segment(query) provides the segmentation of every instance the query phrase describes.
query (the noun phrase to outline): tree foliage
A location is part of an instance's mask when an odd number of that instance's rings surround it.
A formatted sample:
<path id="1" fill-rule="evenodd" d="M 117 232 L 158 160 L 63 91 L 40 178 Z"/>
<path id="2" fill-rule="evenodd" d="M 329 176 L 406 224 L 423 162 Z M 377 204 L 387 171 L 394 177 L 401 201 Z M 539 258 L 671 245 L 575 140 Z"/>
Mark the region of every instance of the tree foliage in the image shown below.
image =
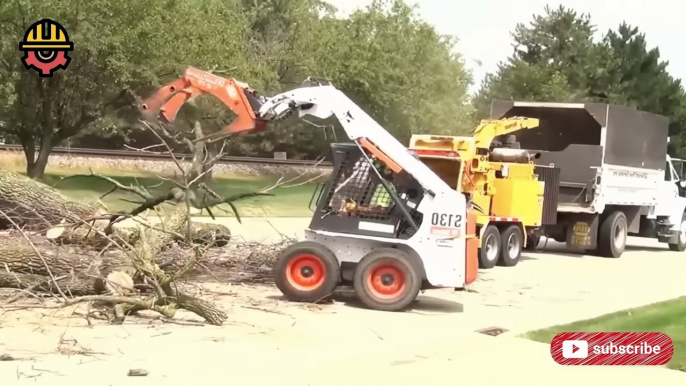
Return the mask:
<path id="1" fill-rule="evenodd" d="M 471 79 L 460 57 L 453 53 L 455 39 L 439 35 L 430 25 L 416 17 L 415 10 L 401 1 L 375 1 L 365 9 L 357 11 L 344 20 L 336 18 L 331 7 L 318 1 L 306 0 L 307 7 L 298 7 L 302 1 L 268 0 L 263 2 L 259 12 L 261 22 L 253 24 L 254 41 L 264 42 L 258 45 L 263 57 L 270 58 L 276 54 L 265 54 L 265 47 L 289 47 L 286 54 L 282 53 L 272 72 L 275 82 L 264 85 L 265 89 L 279 91 L 297 86 L 307 76 L 318 77 L 330 81 L 403 142 L 408 143 L 411 132 L 462 133 L 470 130 L 471 106 L 466 92 Z M 343 132 L 334 130 L 334 126 L 293 123 L 279 126 L 270 132 L 242 140 L 239 145 L 250 145 L 250 153 L 295 150 L 299 153 L 312 156 L 326 152 L 325 144 L 346 138 Z M 279 16 L 272 18 L 269 12 L 277 12 Z"/>
<path id="2" fill-rule="evenodd" d="M 571 102 L 581 101 L 610 103 L 633 107 L 642 110 L 664 115 L 671 119 L 671 133 L 679 138 L 685 123 L 684 114 L 684 90 L 679 80 L 672 77 L 667 70 L 668 62 L 661 60 L 658 48 L 648 48 L 645 37 L 637 28 L 623 23 L 615 30 L 609 30 L 599 41 L 593 40 L 595 28 L 589 15 L 579 13 L 561 6 L 555 10 L 546 6 L 544 15 L 536 15 L 528 25 L 519 24 L 513 33 L 515 51 L 506 62 L 500 64 L 496 72 L 487 76 L 474 100 L 478 118 L 488 117 L 492 99 L 508 99 Z"/>
<path id="3" fill-rule="evenodd" d="M 146 143 L 145 132 L 136 128 L 137 111 L 135 101 L 160 85 L 174 79 L 189 65 L 247 82 L 266 95 L 297 87 L 308 76 L 327 78 L 358 102 L 384 126 L 404 142 L 411 132 L 457 132 L 469 129 L 470 106 L 465 96 L 470 77 L 459 57 L 453 53 L 454 40 L 440 35 L 428 24 L 418 19 L 412 9 L 399 0 L 381 0 L 345 19 L 335 18 L 333 6 L 318 0 L 166 0 L 155 2 L 92 0 L 18 0 L 0 3 L 0 123 L 0 136 L 23 145 L 26 154 L 29 176 L 42 177 L 51 149 L 66 143 L 85 146 L 100 142 L 122 146 L 124 141 L 140 144 Z M 30 24 L 46 16 L 58 21 L 66 28 L 75 47 L 68 70 L 56 72 L 54 78 L 39 78 L 36 73 L 23 68 L 17 46 Z M 229 148 L 236 154 L 265 155 L 275 151 L 287 151 L 290 157 L 314 157 L 328 152 L 327 143 L 341 136 L 305 122 L 278 124 L 267 133 L 231 140 Z M 203 97 L 182 109 L 174 129 L 189 131 L 200 123 L 206 132 L 215 131 L 232 120 L 229 110 L 210 97 Z"/>

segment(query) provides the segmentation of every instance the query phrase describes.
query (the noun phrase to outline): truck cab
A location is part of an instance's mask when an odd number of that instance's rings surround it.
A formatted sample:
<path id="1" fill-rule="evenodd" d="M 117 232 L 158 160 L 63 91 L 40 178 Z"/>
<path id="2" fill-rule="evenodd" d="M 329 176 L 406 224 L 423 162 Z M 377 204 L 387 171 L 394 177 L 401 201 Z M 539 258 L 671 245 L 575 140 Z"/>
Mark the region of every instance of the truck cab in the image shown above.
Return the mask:
<path id="1" fill-rule="evenodd" d="M 668 156 L 668 165 L 671 170 L 669 174 L 669 179 L 667 171 L 665 173 L 665 180 L 668 180 L 676 182 L 675 177 L 682 182 L 686 182 L 686 160 L 676 158 L 672 158 Z M 680 189 L 685 190 L 681 186 Z M 680 196 L 685 197 L 681 193 Z"/>

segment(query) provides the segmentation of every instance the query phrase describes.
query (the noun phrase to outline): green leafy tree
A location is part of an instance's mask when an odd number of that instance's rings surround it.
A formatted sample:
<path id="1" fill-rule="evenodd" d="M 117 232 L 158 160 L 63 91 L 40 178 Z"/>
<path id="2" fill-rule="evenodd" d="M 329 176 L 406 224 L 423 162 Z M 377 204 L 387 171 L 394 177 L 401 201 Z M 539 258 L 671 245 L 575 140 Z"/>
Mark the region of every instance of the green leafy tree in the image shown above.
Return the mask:
<path id="1" fill-rule="evenodd" d="M 329 60 L 335 61 L 335 71 L 331 77 L 341 89 L 345 91 L 401 141 L 407 142 L 412 133 L 463 133 L 471 130 L 469 119 L 471 111 L 467 97 L 467 89 L 471 82 L 471 75 L 465 68 L 461 57 L 454 53 L 456 38 L 439 35 L 434 27 L 418 18 L 415 13 L 415 7 L 409 7 L 402 1 L 390 1 L 376 0 L 366 9 L 353 13 L 350 18 L 338 24 L 339 31 L 336 35 L 345 38 L 338 45 Z"/>
<path id="2" fill-rule="evenodd" d="M 328 80 L 364 109 L 383 126 L 403 142 L 407 142 L 411 133 L 459 133 L 471 130 L 470 123 L 471 107 L 466 96 L 471 79 L 459 56 L 454 53 L 455 39 L 437 34 L 432 26 L 418 19 L 413 8 L 400 1 L 378 1 L 344 19 L 334 17 L 334 9 L 318 1 L 308 0 L 272 0 L 256 2 L 246 0 L 244 4 L 249 14 L 253 15 L 251 46 L 251 55 L 259 60 L 264 89 L 277 92 L 299 86 L 306 77 L 313 77 Z M 269 132 L 232 141 L 235 147 L 251 153 L 268 155 L 273 151 L 287 151 L 290 157 L 315 157 L 328 153 L 327 145 L 331 142 L 345 140 L 345 135 L 327 122 L 305 122 L 292 120 L 271 126 Z"/>
<path id="3" fill-rule="evenodd" d="M 670 117 L 672 122 L 671 133 L 677 135 L 683 130 L 685 121 L 682 112 L 685 99 L 684 91 L 680 81 L 672 77 L 667 70 L 668 62 L 660 60 L 659 48 L 648 48 L 643 34 L 636 28 L 623 23 L 616 31 L 609 31 L 599 45 L 604 56 L 604 76 L 599 78 L 596 88 L 603 87 L 599 92 L 603 93 L 608 101 L 615 103 L 634 107 L 638 109 Z"/>
<path id="4" fill-rule="evenodd" d="M 325 78 L 349 95 L 401 141 L 407 141 L 412 132 L 455 133 L 471 130 L 469 119 L 471 109 L 465 94 L 471 79 L 459 56 L 454 53 L 454 39 L 437 34 L 433 27 L 417 18 L 413 9 L 398 1 L 379 1 L 345 19 L 335 18 L 333 6 L 318 0 L 189 0 L 142 3 L 132 0 L 113 2 L 103 0 L 81 1 L 17 0 L 0 4 L 0 135 L 12 138 L 23 146 L 27 161 L 27 174 L 41 179 L 52 149 L 62 144 L 78 144 L 88 147 L 87 143 L 125 141 L 141 147 L 157 140 L 138 125 L 137 101 L 180 75 L 185 68 L 192 66 L 246 82 L 267 96 L 297 87 L 309 76 Z M 247 155 L 269 155 L 274 151 L 287 151 L 291 157 L 314 157 L 328 152 L 326 146 L 330 142 L 344 138 L 329 125 L 292 120 L 273 124 L 268 132 L 228 140 L 230 152 Z M 17 44 L 31 22 L 48 16 L 65 25 L 75 45 L 69 70 L 57 72 L 53 78 L 43 79 L 21 65 Z M 184 106 L 172 128 L 193 135 L 199 127 L 207 134 L 220 129 L 234 118 L 228 108 L 212 97 L 203 96 Z"/>
<path id="5" fill-rule="evenodd" d="M 118 118 L 129 118 L 136 114 L 135 101 L 138 93 L 156 82 L 178 76 L 181 69 L 189 65 L 207 67 L 213 65 L 246 67 L 242 42 L 245 35 L 246 22 L 235 4 L 218 0 L 191 2 L 185 1 L 165 1 L 146 3 L 129 0 L 115 2 L 96 0 L 86 2 L 75 0 L 49 1 L 30 0 L 20 0 L 0 4 L 0 31 L 2 67 L 0 71 L 2 82 L 3 103 L 0 112 L 0 120 L 12 123 L 2 128 L 6 134 L 16 137 L 25 150 L 28 176 L 42 178 L 51 151 L 56 146 L 81 133 L 113 131 L 125 124 Z M 75 42 L 75 50 L 70 53 L 72 60 L 67 71 L 59 71 L 51 78 L 39 78 L 35 72 L 25 70 L 20 61 L 21 54 L 17 49 L 17 44 L 30 24 L 47 15 L 61 23 L 68 31 L 70 39 Z"/>
<path id="6" fill-rule="evenodd" d="M 519 23 L 512 34 L 514 52 L 506 62 L 500 63 L 495 73 L 487 75 L 473 102 L 477 112 L 477 118 L 482 119 L 490 116 L 490 106 L 493 99 L 545 100 L 554 101 L 577 101 L 586 100 L 589 94 L 587 88 L 594 78 L 600 75 L 595 72 L 598 55 L 598 50 L 593 40 L 595 29 L 588 14 L 579 14 L 573 10 L 562 6 L 554 9 L 546 5 L 544 15 L 536 15 L 529 24 Z"/>
<path id="7" fill-rule="evenodd" d="M 623 23 L 615 30 L 609 30 L 599 42 L 592 39 L 595 29 L 588 15 L 580 15 L 570 9 L 562 7 L 555 9 L 546 7 L 544 15 L 535 16 L 529 25 L 519 24 L 513 33 L 515 51 L 507 62 L 500 64 L 496 73 L 487 76 L 474 100 L 478 118 L 489 117 L 491 100 L 496 99 L 507 99 L 569 102 L 574 101 L 602 102 L 623 105 L 666 116 L 671 119 L 671 134 L 675 136 L 671 148 L 674 153 L 681 147 L 684 122 L 684 90 L 679 80 L 672 77 L 667 70 L 668 61 L 661 61 L 658 48 L 647 48 L 644 34 L 640 33 L 638 28 Z"/>

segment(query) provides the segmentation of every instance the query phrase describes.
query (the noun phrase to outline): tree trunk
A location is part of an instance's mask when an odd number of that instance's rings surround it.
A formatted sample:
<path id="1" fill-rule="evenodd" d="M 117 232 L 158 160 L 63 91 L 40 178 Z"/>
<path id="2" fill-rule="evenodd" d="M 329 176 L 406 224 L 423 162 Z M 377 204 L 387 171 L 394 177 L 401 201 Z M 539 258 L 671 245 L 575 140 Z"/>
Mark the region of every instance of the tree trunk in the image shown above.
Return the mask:
<path id="1" fill-rule="evenodd" d="M 63 292 L 77 296 L 103 293 L 107 287 L 104 278 L 113 272 L 124 272 L 132 276 L 134 268 L 127 262 L 125 257 L 119 257 L 103 256 L 97 259 L 84 253 L 70 252 L 48 245 L 34 244 L 41 254 L 37 254 L 31 245 L 24 238 L 14 237 L 12 238 L 3 238 L 0 253 L 0 264 L 3 268 L 0 274 L 0 287 L 4 287 L 26 289 L 34 287 L 36 291 L 56 292 L 56 286 L 52 283 L 50 275 L 56 279 L 58 285 Z"/>
<path id="2" fill-rule="evenodd" d="M 199 141 L 195 143 L 188 141 L 187 144 L 193 156 L 189 176 L 189 180 L 193 180 L 198 176 L 202 175 L 191 188 L 195 189 L 200 183 L 209 184 L 212 180 L 213 171 L 212 169 L 219 160 L 218 154 L 223 150 L 222 146 L 218 143 L 209 144 L 204 141 Z M 205 136 L 200 121 L 195 121 L 193 125 L 193 132 L 196 141 L 201 139 Z"/>
<path id="3" fill-rule="evenodd" d="M 30 178 L 34 179 L 39 180 L 43 179 L 50 155 L 53 149 L 52 138 L 45 138 L 45 136 L 41 142 L 41 144 L 37 158 L 31 169 L 27 169 L 27 173 Z"/>
<path id="4" fill-rule="evenodd" d="M 56 124 L 56 107 L 57 95 L 55 95 L 54 88 L 59 78 L 43 78 L 38 80 L 37 88 L 42 101 L 42 116 L 40 117 L 41 133 L 39 153 L 33 166 L 28 172 L 28 176 L 33 179 L 43 179 L 49 156 L 54 146 Z"/>
<path id="5" fill-rule="evenodd" d="M 71 201 L 59 191 L 47 185 L 11 171 L 0 169 L 0 210 L 15 221 L 19 226 L 28 226 L 37 231 L 48 229 L 58 224 L 63 220 L 77 224 L 80 219 L 85 219 L 97 215 L 101 207 L 98 205 Z"/>
<path id="6" fill-rule="evenodd" d="M 29 136 L 21 135 L 19 139 L 23 149 L 26 161 L 26 172 L 29 177 L 34 167 L 35 161 L 35 145 L 30 135 Z"/>
<path id="7" fill-rule="evenodd" d="M 58 226 L 51 229 L 46 233 L 47 239 L 57 244 L 64 245 L 71 245 L 75 244 L 97 248 L 105 247 L 111 242 L 107 237 L 102 235 L 106 228 L 109 224 L 109 220 L 98 220 L 91 223 L 73 227 Z M 191 222 L 191 239 L 194 244 L 205 245 L 209 245 L 212 247 L 223 247 L 230 241 L 231 237 L 230 229 L 224 225 L 211 223 Z M 108 236 L 116 240 L 120 238 L 131 244 L 135 244 L 140 236 L 140 228 L 134 227 L 123 227 L 113 226 L 114 235 Z M 186 230 L 177 233 L 185 234 Z M 159 225 L 160 228 L 164 225 Z"/>

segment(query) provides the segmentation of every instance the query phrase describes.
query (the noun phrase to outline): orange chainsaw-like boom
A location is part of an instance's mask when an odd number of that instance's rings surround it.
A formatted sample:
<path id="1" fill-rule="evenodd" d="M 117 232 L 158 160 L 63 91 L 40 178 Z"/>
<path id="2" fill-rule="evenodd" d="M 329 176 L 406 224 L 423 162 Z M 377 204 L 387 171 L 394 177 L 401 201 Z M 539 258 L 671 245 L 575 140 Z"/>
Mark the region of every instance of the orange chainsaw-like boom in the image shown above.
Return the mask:
<path id="1" fill-rule="evenodd" d="M 263 130 L 266 126 L 266 121 L 257 118 L 257 113 L 263 102 L 249 85 L 231 78 L 227 79 L 193 67 L 189 67 L 180 78 L 167 84 L 143 102 L 140 107 L 146 119 L 160 118 L 167 123 L 174 121 L 182 105 L 191 99 L 202 94 L 211 94 L 220 100 L 238 116 L 229 126 L 218 132 L 197 140 L 215 141 L 233 134 L 252 132 Z"/>

